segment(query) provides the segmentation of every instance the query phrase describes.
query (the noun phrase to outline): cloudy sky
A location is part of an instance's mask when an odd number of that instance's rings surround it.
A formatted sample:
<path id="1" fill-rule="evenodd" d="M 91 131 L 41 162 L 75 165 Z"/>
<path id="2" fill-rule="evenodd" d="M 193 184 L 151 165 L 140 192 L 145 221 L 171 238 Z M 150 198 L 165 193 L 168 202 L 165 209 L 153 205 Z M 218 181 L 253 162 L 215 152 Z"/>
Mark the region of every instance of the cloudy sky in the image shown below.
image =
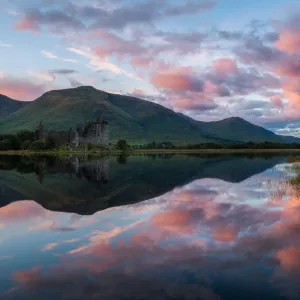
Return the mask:
<path id="1" fill-rule="evenodd" d="M 136 95 L 141 98 L 161 104 L 176 111 L 184 113 L 198 120 L 216 120 L 232 116 L 240 116 L 247 120 L 271 129 L 280 134 L 289 134 L 300 136 L 300 7 L 299 0 L 259 0 L 251 1 L 229 0 L 42 0 L 1 0 L 0 11 L 1 24 L 0 31 L 0 93 L 15 99 L 26 101 L 33 100 L 48 90 L 90 85 L 109 92 Z"/>

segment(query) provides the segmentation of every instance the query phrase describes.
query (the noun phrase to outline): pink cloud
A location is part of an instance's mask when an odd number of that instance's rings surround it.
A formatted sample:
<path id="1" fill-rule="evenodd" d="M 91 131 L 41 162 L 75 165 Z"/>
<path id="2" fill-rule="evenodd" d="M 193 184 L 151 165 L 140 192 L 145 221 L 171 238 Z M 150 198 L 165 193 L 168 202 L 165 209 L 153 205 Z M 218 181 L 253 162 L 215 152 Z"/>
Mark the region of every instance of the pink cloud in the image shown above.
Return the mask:
<path id="1" fill-rule="evenodd" d="M 189 91 L 198 92 L 203 90 L 203 84 L 201 80 L 197 79 L 191 67 L 184 67 L 182 68 L 178 68 L 170 69 L 163 73 L 157 72 L 153 74 L 151 80 L 152 84 L 159 88 L 171 90 L 176 91 Z"/>
<path id="2" fill-rule="evenodd" d="M 198 93 L 190 94 L 192 93 L 188 93 L 186 94 L 181 96 L 181 95 L 172 94 L 171 100 L 170 100 L 175 108 L 181 110 L 202 110 L 202 111 L 216 108 L 217 106 L 212 99 L 207 98 L 203 93 Z"/>
<path id="3" fill-rule="evenodd" d="M 281 76 L 286 76 L 294 78 L 300 78 L 300 56 L 298 55 L 294 55 L 290 56 L 286 56 L 284 59 L 280 60 L 276 67 L 273 69 L 275 69 L 275 73 Z"/>
<path id="4" fill-rule="evenodd" d="M 20 79 L 4 77 L 5 78 L 0 78 L 0 94 L 2 94 L 17 100 L 33 100 L 38 97 L 42 95 L 45 92 L 51 88 L 48 85 L 35 83 L 26 79 Z"/>
<path id="5" fill-rule="evenodd" d="M 279 31 L 279 39 L 275 42 L 275 46 L 279 49 L 288 53 L 291 54 L 299 53 L 300 51 L 300 15 L 299 13 L 294 15 L 293 15 L 284 22 L 281 22 L 278 29 Z"/>
<path id="6" fill-rule="evenodd" d="M 218 59 L 213 62 L 212 65 L 212 66 L 216 72 L 217 73 L 226 73 L 224 74 L 236 73 L 238 69 L 235 61 L 231 59 L 221 58 L 223 59 Z"/>
<path id="7" fill-rule="evenodd" d="M 215 84 L 210 81 L 206 81 L 205 83 L 204 90 L 207 95 L 216 96 L 224 97 L 225 96 L 230 96 L 230 91 L 225 87 L 220 84 Z"/>
<path id="8" fill-rule="evenodd" d="M 282 95 L 278 94 L 280 95 L 275 95 L 271 96 L 270 101 L 271 99 L 272 104 L 277 108 L 283 109 L 284 107 L 282 100 Z"/>
<path id="9" fill-rule="evenodd" d="M 23 20 L 17 23 L 14 27 L 17 30 L 25 30 L 33 32 L 39 32 L 41 26 L 46 25 L 52 32 L 60 34 L 64 34 L 66 29 L 76 30 L 77 31 L 85 28 L 84 24 L 80 20 L 76 18 L 74 14 L 72 16 L 69 12 L 64 9 L 60 10 L 59 9 L 47 10 L 35 8 L 25 12 Z"/>
<path id="10" fill-rule="evenodd" d="M 139 95 L 144 95 L 144 92 L 142 90 L 138 89 L 134 89 L 132 94 Z"/>
<path id="11" fill-rule="evenodd" d="M 170 101 L 173 105 L 175 109 L 184 110 L 182 109 L 193 110 L 208 110 L 216 108 L 217 106 L 212 97 L 223 90 L 223 87 L 212 87 L 212 83 L 209 89 L 204 83 L 202 79 L 197 76 L 197 75 L 191 67 L 173 68 L 166 65 L 162 65 L 163 69 L 162 71 L 153 72 L 151 79 L 152 84 L 158 88 L 162 89 Z M 161 70 L 158 67 L 157 70 Z"/>
<path id="12" fill-rule="evenodd" d="M 298 107 L 300 104 L 300 80 L 297 78 L 287 78 L 281 81 L 283 82 L 281 83 L 283 91 L 284 97 L 288 100 L 289 104 L 289 107 L 287 108 L 294 107 Z M 296 112 L 295 111 L 291 113 L 293 114 Z"/>
<path id="13" fill-rule="evenodd" d="M 288 100 L 290 105 L 293 106 L 298 106 L 300 103 L 300 93 L 292 91 L 284 91 L 284 94 L 285 96 Z"/>
<path id="14" fill-rule="evenodd" d="M 115 34 L 105 31 L 101 29 L 98 29 L 91 32 L 87 35 L 87 39 L 94 39 L 102 42 L 96 46 L 92 48 L 93 53 L 98 56 L 104 58 L 115 55 L 120 59 L 122 59 L 126 56 L 133 57 L 135 63 L 138 65 L 142 63 L 143 65 L 141 54 L 148 51 L 143 47 L 135 40 L 126 40 Z"/>
<path id="15" fill-rule="evenodd" d="M 35 22 L 34 21 L 29 19 L 30 18 L 25 18 L 25 19 L 17 23 L 14 27 L 15 29 L 20 31 L 27 30 L 35 33 L 40 31 L 39 25 Z"/>
<path id="16" fill-rule="evenodd" d="M 280 34 L 280 36 L 279 40 L 275 42 L 276 47 L 277 47 L 281 50 L 286 51 L 286 52 L 291 54 L 300 52 L 300 29 L 299 32 L 285 31 Z"/>
<path id="17" fill-rule="evenodd" d="M 149 67 L 151 60 L 149 58 L 143 57 L 133 57 L 131 60 L 131 65 L 135 68 L 144 68 Z"/>

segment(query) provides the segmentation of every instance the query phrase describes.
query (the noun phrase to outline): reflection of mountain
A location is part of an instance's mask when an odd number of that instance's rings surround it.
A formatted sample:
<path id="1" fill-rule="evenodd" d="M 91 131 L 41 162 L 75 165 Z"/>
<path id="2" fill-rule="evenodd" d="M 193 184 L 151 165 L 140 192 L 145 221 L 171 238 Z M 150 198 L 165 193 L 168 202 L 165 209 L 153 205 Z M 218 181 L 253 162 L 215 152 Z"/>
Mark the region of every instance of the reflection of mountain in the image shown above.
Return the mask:
<path id="1" fill-rule="evenodd" d="M 240 155 L 215 155 L 211 156 L 195 155 L 184 156 L 178 155 L 173 156 L 159 155 L 137 156 L 128 157 L 127 163 L 120 164 L 117 159 L 103 160 L 82 160 L 74 158 L 63 161 L 55 158 L 37 157 L 32 158 L 12 157 L 6 157 L 0 158 L 0 178 L 1 182 L 0 191 L 0 206 L 19 200 L 30 199 L 34 200 L 47 209 L 57 211 L 74 212 L 82 215 L 91 214 L 103 209 L 110 207 L 135 203 L 156 197 L 169 191 L 197 179 L 206 178 L 215 178 L 231 182 L 240 182 L 277 164 L 284 161 L 285 156 L 256 156 L 248 157 Z"/>

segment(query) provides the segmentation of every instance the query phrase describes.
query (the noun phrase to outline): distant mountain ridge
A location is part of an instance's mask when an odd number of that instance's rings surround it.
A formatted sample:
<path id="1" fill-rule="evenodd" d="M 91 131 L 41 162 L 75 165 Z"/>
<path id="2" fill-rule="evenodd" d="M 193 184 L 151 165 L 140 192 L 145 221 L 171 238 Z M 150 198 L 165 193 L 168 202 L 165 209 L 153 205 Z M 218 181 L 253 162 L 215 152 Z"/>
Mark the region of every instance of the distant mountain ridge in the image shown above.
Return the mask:
<path id="1" fill-rule="evenodd" d="M 197 121 L 187 116 L 155 103 L 134 97 L 107 93 L 88 86 L 83 86 L 76 88 L 50 91 L 31 102 L 16 101 L 5 96 L 0 95 L 1 118 L 0 123 L 0 133 L 13 133 L 23 129 L 35 130 L 38 124 L 42 120 L 46 129 L 66 130 L 79 124 L 94 120 L 101 114 L 109 123 L 109 135 L 112 142 L 122 137 L 132 143 L 136 142 L 143 143 L 150 142 L 154 140 L 158 142 L 165 141 L 171 141 L 179 144 L 213 142 L 217 143 L 260 142 L 268 141 L 273 142 L 300 142 L 299 138 L 276 135 L 272 132 L 238 117 L 228 118 L 220 121 L 210 122 Z"/>

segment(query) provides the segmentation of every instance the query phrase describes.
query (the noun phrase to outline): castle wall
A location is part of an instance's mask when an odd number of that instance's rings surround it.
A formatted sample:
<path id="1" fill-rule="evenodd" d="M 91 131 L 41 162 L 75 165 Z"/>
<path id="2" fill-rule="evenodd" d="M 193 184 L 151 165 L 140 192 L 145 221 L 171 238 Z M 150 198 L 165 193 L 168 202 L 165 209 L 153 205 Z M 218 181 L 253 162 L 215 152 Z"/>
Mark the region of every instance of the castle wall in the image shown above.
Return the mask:
<path id="1" fill-rule="evenodd" d="M 83 128 L 80 124 L 76 126 L 76 130 L 71 129 L 67 132 L 61 132 L 51 131 L 48 133 L 48 137 L 52 138 L 57 146 L 61 145 L 66 144 L 73 148 L 77 148 L 81 146 L 86 143 L 97 145 L 108 145 L 108 122 L 102 121 L 99 117 L 96 122 L 90 122 L 86 124 Z M 44 132 L 43 127 L 41 122 L 37 131 L 36 129 L 35 135 L 35 139 L 40 140 L 44 138 Z"/>
<path id="2" fill-rule="evenodd" d="M 89 143 L 99 145 L 104 145 L 108 144 L 108 135 L 107 124 L 109 124 L 105 121 L 99 121 L 91 123 L 91 122 L 86 125 L 83 131 L 83 134 L 79 135 L 79 139 L 80 143 Z"/>
<path id="3" fill-rule="evenodd" d="M 102 123 L 101 134 L 101 142 L 103 145 L 107 145 L 108 143 L 108 122 L 103 121 L 105 122 Z"/>
<path id="4" fill-rule="evenodd" d="M 50 132 L 48 135 L 49 138 L 53 139 L 56 145 L 58 146 L 69 143 L 70 142 L 70 138 L 69 133 L 61 132 Z"/>

